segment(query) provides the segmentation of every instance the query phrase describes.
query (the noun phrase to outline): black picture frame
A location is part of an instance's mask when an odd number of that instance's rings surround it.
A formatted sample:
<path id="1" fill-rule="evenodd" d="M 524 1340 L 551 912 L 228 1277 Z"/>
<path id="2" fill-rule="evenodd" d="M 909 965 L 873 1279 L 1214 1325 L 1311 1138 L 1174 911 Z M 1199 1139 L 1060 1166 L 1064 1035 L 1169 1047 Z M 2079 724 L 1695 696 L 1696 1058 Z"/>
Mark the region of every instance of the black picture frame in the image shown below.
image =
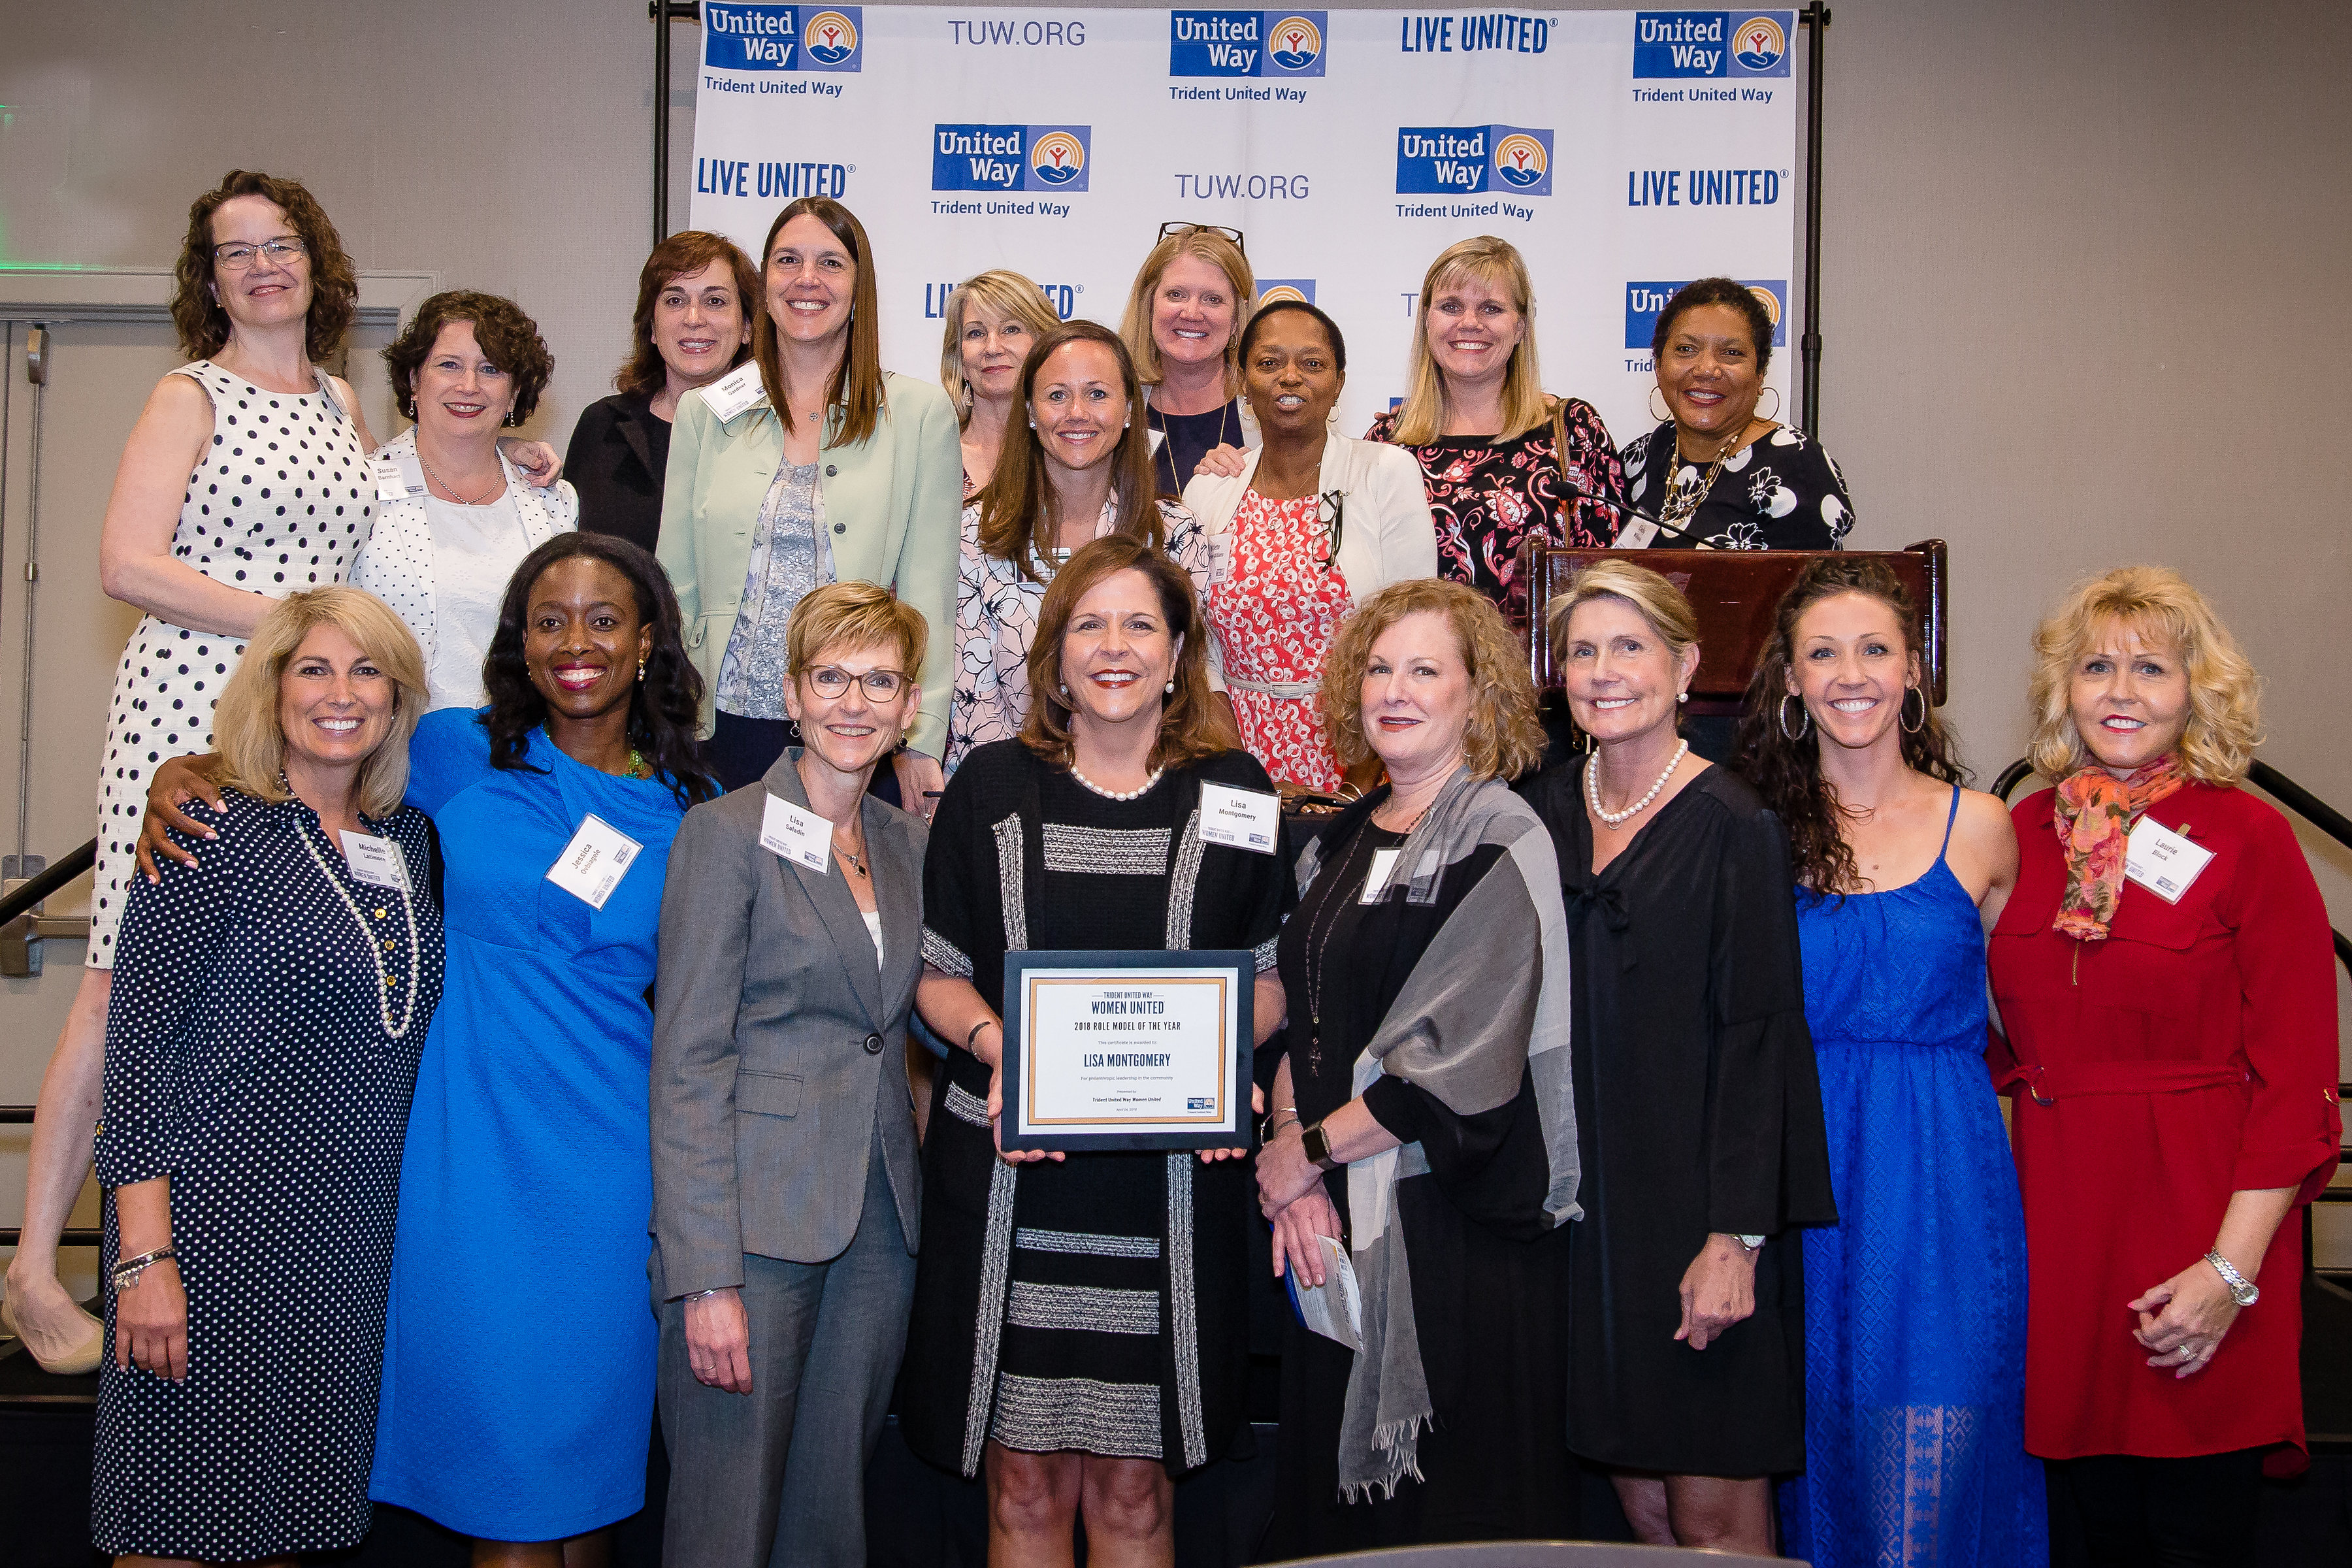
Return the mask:
<path id="1" fill-rule="evenodd" d="M 1003 1047 L 999 1073 L 1003 1088 L 1000 1145 L 1008 1152 L 1167 1151 L 1250 1147 L 1255 1140 L 1251 1100 L 1255 1014 L 1255 958 L 1249 950 L 1173 951 L 1041 950 L 1006 952 L 1003 962 Z M 1148 1131 L 1124 1131 L 1113 1119 L 1077 1131 L 1024 1131 L 1031 1066 L 1029 994 L 1033 975 L 1041 982 L 1053 979 L 1035 971 L 1075 971 L 1083 976 L 1145 975 L 1171 971 L 1220 971 L 1217 978 L 1228 987 L 1222 1009 L 1227 1059 L 1223 1079 L 1223 1104 L 1213 1120 L 1176 1130 L 1155 1119 Z"/>

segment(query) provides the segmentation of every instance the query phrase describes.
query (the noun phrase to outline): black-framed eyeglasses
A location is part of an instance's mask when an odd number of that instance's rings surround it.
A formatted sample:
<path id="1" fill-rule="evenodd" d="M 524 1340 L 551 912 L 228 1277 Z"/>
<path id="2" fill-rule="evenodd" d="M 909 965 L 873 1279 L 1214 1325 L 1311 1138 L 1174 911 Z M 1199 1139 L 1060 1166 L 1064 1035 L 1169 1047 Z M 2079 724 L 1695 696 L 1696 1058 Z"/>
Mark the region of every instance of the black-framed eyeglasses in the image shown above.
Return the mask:
<path id="1" fill-rule="evenodd" d="M 256 245 L 245 242 L 231 242 L 213 247 L 213 255 L 217 266 L 228 271 L 244 271 L 255 265 L 257 254 L 267 258 L 269 262 L 281 266 L 289 265 L 308 253 L 303 239 L 294 236 L 281 236 Z"/>
<path id="2" fill-rule="evenodd" d="M 1328 571 L 1334 564 L 1343 535 L 1345 494 L 1341 491 L 1335 489 L 1319 493 L 1317 497 L 1317 521 L 1325 532 L 1326 549 L 1322 564 Z"/>
<path id="3" fill-rule="evenodd" d="M 1160 227 L 1157 237 L 1163 240 L 1170 237 L 1198 232 L 1204 232 L 1217 234 L 1228 239 L 1245 255 L 1246 251 L 1244 231 L 1224 226 L 1201 224 L 1179 220 L 1163 223 Z"/>
<path id="4" fill-rule="evenodd" d="M 897 669 L 878 668 L 855 673 L 835 666 L 814 666 L 804 673 L 817 694 L 829 700 L 837 700 L 847 694 L 853 682 L 861 684 L 869 699 L 878 701 L 888 701 L 897 698 L 911 678 Z"/>

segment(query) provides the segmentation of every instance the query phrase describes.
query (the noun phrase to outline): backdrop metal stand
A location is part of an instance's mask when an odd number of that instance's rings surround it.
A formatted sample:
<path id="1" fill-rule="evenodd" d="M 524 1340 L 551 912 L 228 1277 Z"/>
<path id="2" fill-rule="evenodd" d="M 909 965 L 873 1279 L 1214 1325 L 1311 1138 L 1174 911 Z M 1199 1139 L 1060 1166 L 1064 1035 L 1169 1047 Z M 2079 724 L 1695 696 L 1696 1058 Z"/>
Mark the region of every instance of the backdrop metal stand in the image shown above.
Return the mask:
<path id="1" fill-rule="evenodd" d="M 655 23 L 655 59 L 653 79 L 653 241 L 657 247 L 669 234 L 668 211 L 671 52 L 671 23 L 682 20 L 700 25 L 699 9 L 697 0 L 648 0 L 648 18 Z"/>
<path id="2" fill-rule="evenodd" d="M 1798 25 L 1808 30 L 1808 58 L 1805 104 L 1807 151 L 1806 207 L 1804 224 L 1804 331 L 1801 339 L 1801 399 L 1802 428 L 1817 439 L 1820 435 L 1819 399 L 1820 366 L 1823 339 L 1820 328 L 1820 299 L 1823 89 L 1822 80 L 1825 37 L 1832 15 L 1822 0 L 1814 0 L 1797 15 Z"/>

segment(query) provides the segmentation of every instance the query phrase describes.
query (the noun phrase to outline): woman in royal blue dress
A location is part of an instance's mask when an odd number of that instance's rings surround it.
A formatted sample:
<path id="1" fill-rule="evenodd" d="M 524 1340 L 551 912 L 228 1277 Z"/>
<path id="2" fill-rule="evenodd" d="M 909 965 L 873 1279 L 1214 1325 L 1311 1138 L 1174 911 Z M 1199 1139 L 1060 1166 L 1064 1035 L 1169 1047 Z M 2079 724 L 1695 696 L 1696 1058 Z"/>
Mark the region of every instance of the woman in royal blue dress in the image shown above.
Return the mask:
<path id="1" fill-rule="evenodd" d="M 1789 829 L 1795 871 L 1807 1017 L 1812 1034 L 1840 1222 L 1806 1236 L 1806 1471 L 1780 1489 L 1784 1549 L 1823 1568 L 1925 1563 L 2032 1568 L 2048 1558 L 2042 1468 L 2021 1442 L 2025 1269 L 2021 1194 L 1983 1058 L 1987 1025 L 1985 936 L 2015 881 L 2019 854 L 2008 814 L 1993 796 L 1968 790 L 1926 690 L 1917 615 L 1900 581 L 1878 563 L 1829 559 L 1810 565 L 1778 605 L 1775 634 L 1749 689 L 1739 768 Z"/>

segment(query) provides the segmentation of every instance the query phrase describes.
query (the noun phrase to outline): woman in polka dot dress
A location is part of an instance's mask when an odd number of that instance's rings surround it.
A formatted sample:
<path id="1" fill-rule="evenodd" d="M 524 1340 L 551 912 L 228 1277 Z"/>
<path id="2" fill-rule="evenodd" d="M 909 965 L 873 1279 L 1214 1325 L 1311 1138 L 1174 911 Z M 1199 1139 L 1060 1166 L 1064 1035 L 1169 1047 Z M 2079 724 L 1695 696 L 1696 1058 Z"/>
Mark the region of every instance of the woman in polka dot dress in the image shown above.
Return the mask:
<path id="1" fill-rule="evenodd" d="M 423 1047 L 443 989 L 444 941 L 430 822 L 401 799 L 408 780 L 408 738 L 425 707 L 426 678 L 416 639 L 379 600 L 335 585 L 276 605 L 251 631 L 252 649 L 220 700 L 221 807 L 194 807 L 209 833 L 201 870 L 166 863 L 159 882 L 130 878 L 108 1026 L 98 1173 L 107 1190 L 104 1260 L 112 1286 L 97 1406 L 91 1497 L 93 1544 L 135 1561 L 249 1562 L 356 1546 L 372 1520 L 368 1493 L 404 1131 Z"/>
<path id="2" fill-rule="evenodd" d="M 356 307 L 356 273 L 326 215 L 299 183 L 237 171 L 193 205 L 172 308 L 190 363 L 164 376 L 128 440 L 101 531 L 101 580 L 108 594 L 146 610 L 117 670 L 100 785 L 98 850 L 87 970 L 42 1087 L 27 1194 L 24 1244 L 8 1268 L 8 1314 L 39 1361 L 51 1370 L 88 1372 L 98 1360 L 98 1324 L 72 1303 L 55 1278 L 55 1238 L 79 1188 L 99 1095 L 116 935 L 131 879 L 148 771 L 160 758 L 211 749 L 213 707 L 262 615 L 288 594 L 338 583 L 370 526 L 373 491 L 363 459 L 372 444 L 349 387 L 316 366 L 338 347 Z"/>

